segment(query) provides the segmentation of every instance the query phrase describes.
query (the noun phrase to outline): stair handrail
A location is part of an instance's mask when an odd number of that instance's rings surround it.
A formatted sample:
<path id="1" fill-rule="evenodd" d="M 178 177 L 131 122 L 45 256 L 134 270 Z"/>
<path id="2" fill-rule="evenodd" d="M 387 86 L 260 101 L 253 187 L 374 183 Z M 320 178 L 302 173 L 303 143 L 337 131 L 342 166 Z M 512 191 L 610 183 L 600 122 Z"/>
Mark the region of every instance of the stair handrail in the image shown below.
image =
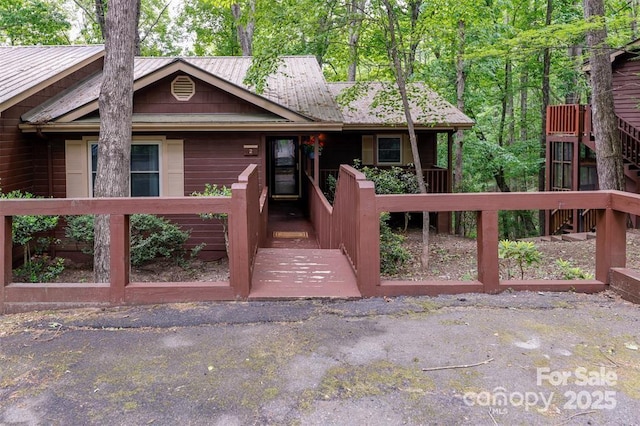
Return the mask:
<path id="1" fill-rule="evenodd" d="M 630 163 L 640 168 L 640 130 L 630 123 L 619 116 L 617 116 L 618 124 L 618 128 L 620 132 L 623 158 Z"/>

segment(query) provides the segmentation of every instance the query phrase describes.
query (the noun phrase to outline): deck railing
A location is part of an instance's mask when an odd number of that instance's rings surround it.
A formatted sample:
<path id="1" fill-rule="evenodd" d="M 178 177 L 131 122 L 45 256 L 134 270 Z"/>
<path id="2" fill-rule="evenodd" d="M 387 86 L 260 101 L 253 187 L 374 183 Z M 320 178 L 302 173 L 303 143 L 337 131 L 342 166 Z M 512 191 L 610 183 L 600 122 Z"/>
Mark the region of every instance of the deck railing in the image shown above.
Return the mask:
<path id="1" fill-rule="evenodd" d="M 423 169 L 423 173 L 426 185 L 427 185 L 428 193 L 446 193 L 450 192 L 448 173 L 447 168 L 433 167 L 431 168 Z M 337 179 L 339 173 L 339 169 L 321 169 L 319 174 L 320 178 L 320 188 L 326 189 L 326 183 L 328 176 L 332 176 Z"/>
<path id="2" fill-rule="evenodd" d="M 624 159 L 631 163 L 636 167 L 640 167 L 640 130 L 618 116 L 618 127 L 620 132 L 622 147 L 622 152 Z"/>
<path id="3" fill-rule="evenodd" d="M 569 104 L 567 105 L 551 105 L 547 107 L 546 132 L 547 135 L 560 134 L 571 136 L 588 136 L 591 132 L 591 107 L 587 105 Z"/>

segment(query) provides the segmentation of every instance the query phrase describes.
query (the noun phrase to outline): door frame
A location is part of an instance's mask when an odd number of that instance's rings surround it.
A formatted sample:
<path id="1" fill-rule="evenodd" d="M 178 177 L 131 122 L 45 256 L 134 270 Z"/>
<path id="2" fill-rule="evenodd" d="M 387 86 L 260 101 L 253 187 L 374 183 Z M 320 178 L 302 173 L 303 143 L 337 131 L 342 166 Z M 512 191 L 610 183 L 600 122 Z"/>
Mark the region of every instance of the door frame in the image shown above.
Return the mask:
<path id="1" fill-rule="evenodd" d="M 269 190 L 269 198 L 276 200 L 298 200 L 302 197 L 301 176 L 300 139 L 299 135 L 266 136 L 266 145 L 267 175 Z M 279 140 L 291 140 L 294 144 L 294 162 L 293 166 L 295 170 L 293 174 L 295 181 L 293 194 L 279 194 L 275 193 L 276 187 L 275 182 L 277 166 L 275 164 L 274 143 Z"/>

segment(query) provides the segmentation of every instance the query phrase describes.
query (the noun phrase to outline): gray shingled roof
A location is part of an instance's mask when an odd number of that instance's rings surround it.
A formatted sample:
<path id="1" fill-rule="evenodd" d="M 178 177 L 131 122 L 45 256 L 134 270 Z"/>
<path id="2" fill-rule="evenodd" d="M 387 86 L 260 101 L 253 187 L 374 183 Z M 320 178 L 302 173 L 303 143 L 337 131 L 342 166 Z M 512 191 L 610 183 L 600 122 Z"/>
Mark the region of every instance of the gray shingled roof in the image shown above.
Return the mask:
<path id="1" fill-rule="evenodd" d="M 11 47 L 2 46 L 0 50 L 0 112 L 20 101 L 22 96 L 29 91 L 38 89 L 64 76 L 67 71 L 87 60 L 103 55 L 104 46 L 45 46 Z"/>
<path id="2" fill-rule="evenodd" d="M 261 96 L 278 105 L 315 120 L 327 122 L 342 122 L 342 117 L 330 91 L 327 87 L 321 70 L 315 58 L 299 56 L 300 57 L 283 57 L 277 72 L 268 77 L 266 87 Z M 136 58 L 135 63 L 134 81 L 147 76 L 177 61 L 183 62 L 224 80 L 247 91 L 256 94 L 242 82 L 251 63 L 251 58 L 243 57 L 188 57 L 184 58 Z M 87 104 L 97 100 L 103 75 L 100 73 L 67 91 L 60 96 L 27 113 L 22 117 L 25 121 L 35 123 L 53 120 Z"/>
<path id="3" fill-rule="evenodd" d="M 381 126 L 394 125 L 406 125 L 406 120 L 397 86 L 391 83 L 381 82 L 344 82 L 342 83 L 327 83 L 330 89 L 341 108 L 345 125 L 377 125 Z M 410 83 L 407 88 L 414 123 L 424 126 L 443 127 L 471 127 L 475 122 L 440 96 L 421 83 Z"/>
<path id="4" fill-rule="evenodd" d="M 150 83 L 165 76 L 159 71 L 176 63 L 186 72 L 197 70 L 211 76 L 213 81 L 223 81 L 239 89 L 239 94 L 246 93 L 249 98 L 259 96 L 274 105 L 316 122 L 340 123 L 356 126 L 373 126 L 406 125 L 400 102 L 390 83 L 327 83 L 315 58 L 310 56 L 282 57 L 278 70 L 268 77 L 264 93 L 258 95 L 242 82 L 251 64 L 251 57 L 192 57 L 176 58 L 170 57 L 136 58 L 135 63 L 134 79 L 138 82 L 142 80 Z M 103 54 L 103 46 L 61 46 L 57 47 L 0 47 L 0 110 L 31 89 L 47 83 L 92 57 Z M 23 115 L 23 120 L 30 123 L 44 123 L 54 121 L 74 111 L 79 111 L 74 117 L 96 110 L 103 73 L 99 72 Z M 414 120 L 418 125 L 440 127 L 470 127 L 474 121 L 422 84 L 410 84 L 410 95 Z M 351 93 L 346 102 L 335 102 L 346 93 Z"/>

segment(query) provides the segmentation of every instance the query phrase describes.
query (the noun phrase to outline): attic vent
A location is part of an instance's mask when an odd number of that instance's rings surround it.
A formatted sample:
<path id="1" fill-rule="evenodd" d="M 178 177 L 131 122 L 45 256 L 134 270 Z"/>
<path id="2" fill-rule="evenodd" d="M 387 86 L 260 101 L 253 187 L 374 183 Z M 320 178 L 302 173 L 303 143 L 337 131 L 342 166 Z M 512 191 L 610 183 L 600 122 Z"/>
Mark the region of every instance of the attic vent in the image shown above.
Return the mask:
<path id="1" fill-rule="evenodd" d="M 171 92 L 176 99 L 180 101 L 188 101 L 195 93 L 195 85 L 193 81 L 187 76 L 178 76 L 172 81 L 171 86 Z"/>

